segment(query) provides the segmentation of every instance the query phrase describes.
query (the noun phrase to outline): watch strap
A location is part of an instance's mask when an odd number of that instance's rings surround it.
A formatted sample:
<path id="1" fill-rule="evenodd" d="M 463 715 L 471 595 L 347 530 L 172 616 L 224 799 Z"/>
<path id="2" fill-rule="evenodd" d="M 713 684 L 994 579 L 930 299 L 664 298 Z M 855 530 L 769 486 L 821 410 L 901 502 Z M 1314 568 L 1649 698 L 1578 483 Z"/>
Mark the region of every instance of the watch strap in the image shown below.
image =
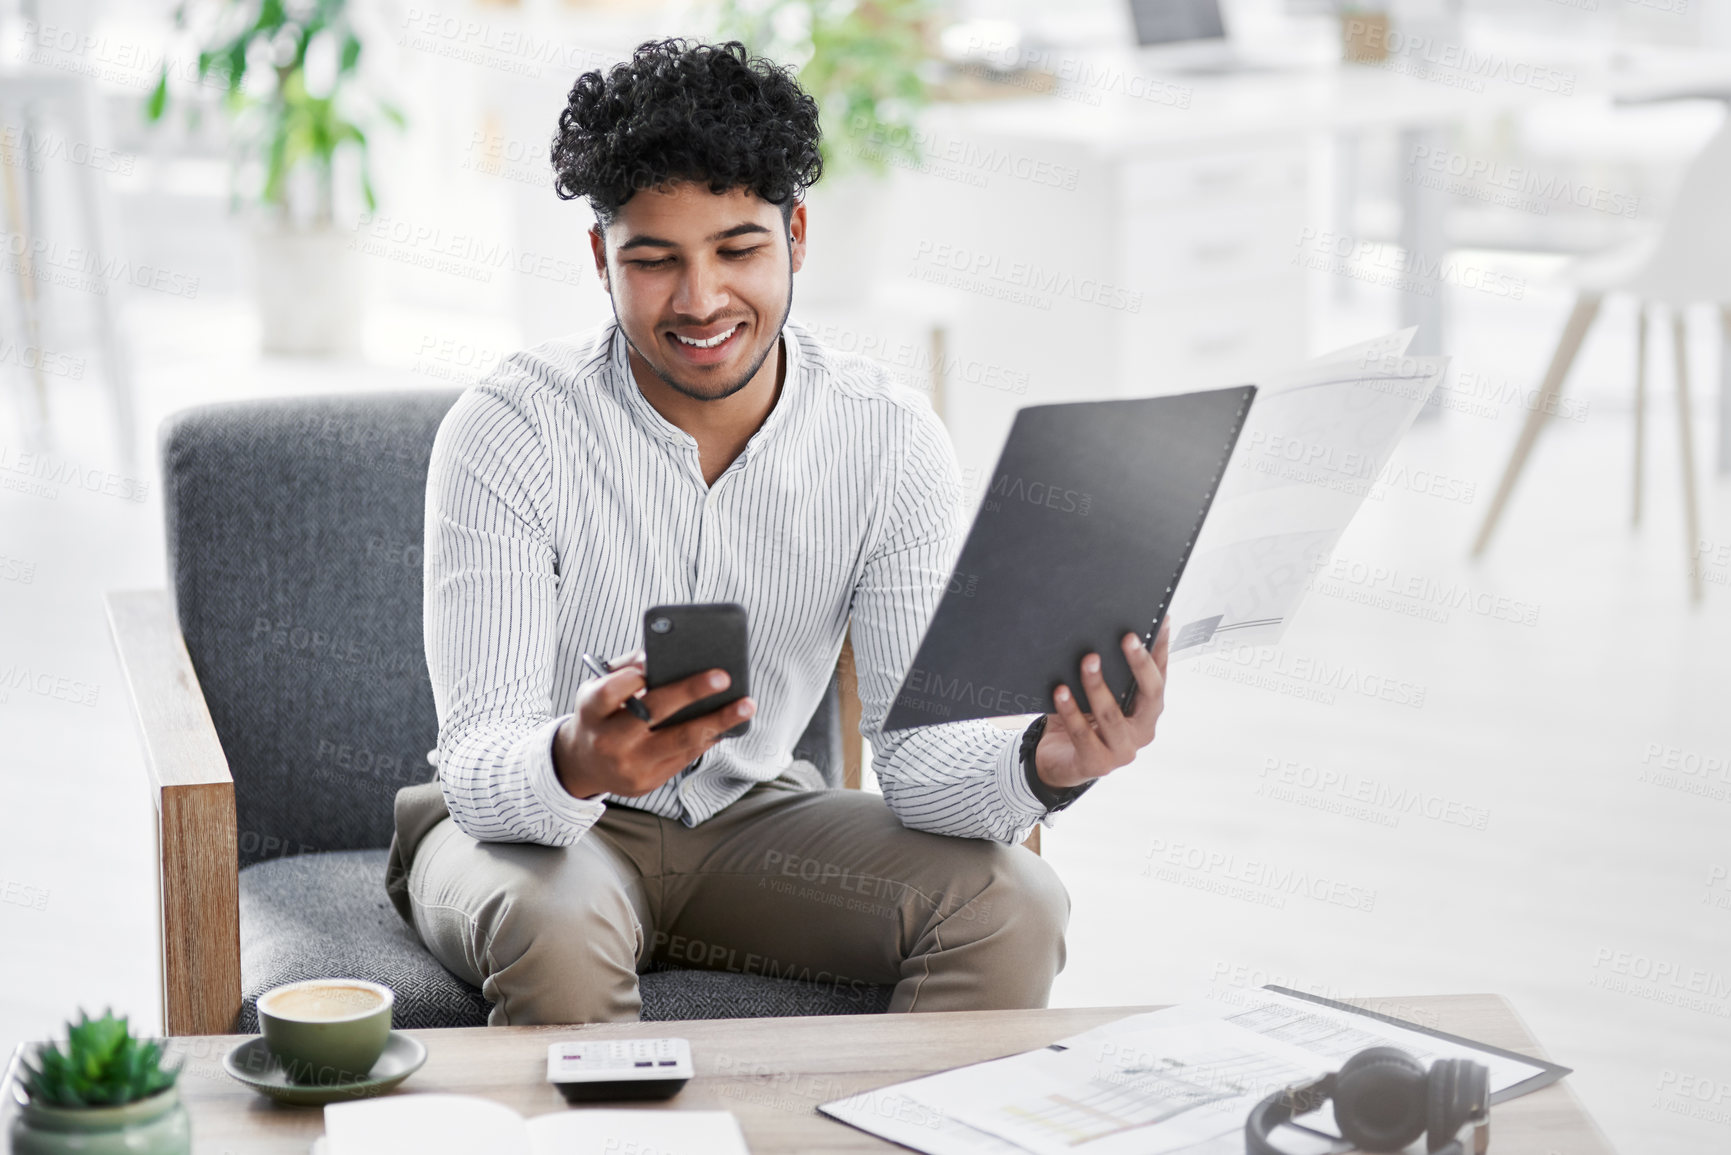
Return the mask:
<path id="1" fill-rule="evenodd" d="M 1020 758 L 1030 790 L 1049 813 L 1065 809 L 1095 784 L 1093 780 L 1071 787 L 1054 787 L 1045 783 L 1036 772 L 1035 751 L 1044 733 L 1049 716 L 1043 713 L 1032 722 L 1024 732 L 1020 747 Z"/>

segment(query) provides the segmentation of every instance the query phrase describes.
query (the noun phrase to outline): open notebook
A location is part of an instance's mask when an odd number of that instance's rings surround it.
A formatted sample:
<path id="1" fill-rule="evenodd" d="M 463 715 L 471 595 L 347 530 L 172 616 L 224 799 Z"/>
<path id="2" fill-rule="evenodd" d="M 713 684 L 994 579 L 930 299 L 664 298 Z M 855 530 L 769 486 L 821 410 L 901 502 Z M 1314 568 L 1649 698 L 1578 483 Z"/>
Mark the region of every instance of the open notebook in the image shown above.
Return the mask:
<path id="1" fill-rule="evenodd" d="M 653 1152 L 657 1155 L 747 1155 L 747 1147 L 733 1114 L 723 1111 L 685 1111 L 666 1109 L 561 1109 L 526 1120 L 511 1108 L 482 1097 L 448 1094 L 408 1094 L 325 1106 L 326 1135 L 313 1143 L 312 1155 L 557 1155 L 618 1155 L 622 1152 Z"/>

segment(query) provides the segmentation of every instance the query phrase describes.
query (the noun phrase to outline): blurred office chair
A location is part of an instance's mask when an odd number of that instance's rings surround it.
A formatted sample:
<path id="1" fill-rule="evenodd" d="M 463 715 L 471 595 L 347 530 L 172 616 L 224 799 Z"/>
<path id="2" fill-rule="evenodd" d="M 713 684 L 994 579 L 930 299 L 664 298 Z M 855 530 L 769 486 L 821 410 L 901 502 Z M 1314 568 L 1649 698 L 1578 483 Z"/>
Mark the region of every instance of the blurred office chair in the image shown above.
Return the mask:
<path id="1" fill-rule="evenodd" d="M 256 997 L 285 981 L 332 975 L 367 978 L 394 988 L 397 1027 L 485 1026 L 489 1009 L 480 992 L 439 966 L 386 898 L 384 872 L 397 788 L 432 779 L 424 755 L 436 746 L 437 722 L 423 647 L 421 551 L 426 475 L 435 432 L 460 390 L 279 399 L 203 406 L 170 416 L 160 431 L 172 597 L 164 590 L 107 594 L 112 634 L 138 720 L 159 818 L 165 1021 L 170 1035 L 256 1031 Z M 665 969 L 641 976 L 644 1020 L 877 1012 L 887 1009 L 891 987 L 826 985 L 719 971 Z M 859 709 L 848 646 L 795 752 L 831 786 L 859 786 Z"/>
<path id="2" fill-rule="evenodd" d="M 1474 558 L 1484 553 L 1540 431 L 1607 293 L 1629 293 L 1637 298 L 1637 342 L 1634 473 L 1631 521 L 1638 525 L 1642 513 L 1648 307 L 1661 306 L 1670 311 L 1675 362 L 1679 441 L 1691 599 L 1698 602 L 1702 595 L 1701 575 L 1694 561 L 1699 529 L 1690 402 L 1687 384 L 1686 308 L 1697 303 L 1711 303 L 1719 307 L 1722 326 L 1731 330 L 1731 114 L 1688 169 L 1668 217 L 1655 237 L 1578 263 L 1571 272 L 1579 294 L 1545 375 L 1539 399 L 1521 430 L 1472 549 Z M 1726 445 L 1721 440 L 1721 469 L 1725 467 Z M 1731 403 L 1722 393 L 1721 409 Z"/>

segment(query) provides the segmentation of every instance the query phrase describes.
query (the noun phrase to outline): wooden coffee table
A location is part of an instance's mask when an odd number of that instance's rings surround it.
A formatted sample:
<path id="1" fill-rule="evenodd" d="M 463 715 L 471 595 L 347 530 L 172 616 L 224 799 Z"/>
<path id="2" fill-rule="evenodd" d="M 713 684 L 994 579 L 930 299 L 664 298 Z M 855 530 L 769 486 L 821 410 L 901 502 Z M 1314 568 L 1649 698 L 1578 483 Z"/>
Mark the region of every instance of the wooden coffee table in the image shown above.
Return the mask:
<path id="1" fill-rule="evenodd" d="M 430 1051 L 427 1063 L 396 1093 L 451 1092 L 489 1097 L 527 1116 L 572 1109 L 545 1079 L 546 1047 L 560 1039 L 680 1036 L 690 1039 L 697 1075 L 674 1100 L 648 1106 L 664 1109 L 722 1109 L 737 1115 L 753 1155 L 801 1155 L 905 1150 L 816 1113 L 817 1104 L 940 1070 L 1032 1049 L 1120 1017 L 1155 1007 L 1099 1008 L 613 1024 L 572 1027 L 514 1027 L 412 1031 Z M 222 1057 L 245 1036 L 193 1036 L 174 1039 L 172 1050 L 186 1057 L 181 1086 L 193 1122 L 194 1154 L 305 1155 L 323 1128 L 321 1109 L 278 1107 L 223 1074 Z M 1494 1108 L 1491 1151 L 1496 1155 L 1608 1155 L 1612 1148 L 1571 1092 L 1566 1080 Z M 1546 1057 L 1509 1004 L 1496 994 L 1365 999 L 1361 1005 L 1535 1057 Z"/>

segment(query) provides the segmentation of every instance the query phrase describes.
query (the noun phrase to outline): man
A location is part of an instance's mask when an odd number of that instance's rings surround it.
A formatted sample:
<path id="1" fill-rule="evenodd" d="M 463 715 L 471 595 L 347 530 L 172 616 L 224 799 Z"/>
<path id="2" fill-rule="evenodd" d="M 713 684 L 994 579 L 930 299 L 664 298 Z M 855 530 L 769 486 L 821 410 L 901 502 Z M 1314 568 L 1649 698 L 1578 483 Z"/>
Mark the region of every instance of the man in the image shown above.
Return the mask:
<path id="1" fill-rule="evenodd" d="M 1122 715 L 1090 654 L 1082 667 L 1088 714 L 1064 692 L 1024 735 L 980 720 L 884 734 L 879 727 L 947 579 L 962 538 L 959 473 L 945 432 L 925 398 L 893 385 L 869 362 L 832 353 L 787 319 L 805 248 L 804 191 L 821 173 L 817 106 L 788 73 L 731 45 L 668 42 L 644 44 L 629 62 L 575 82 L 552 151 L 560 196 L 587 198 L 597 217 L 590 244 L 617 320 L 598 333 L 556 340 L 519 354 L 459 399 L 438 432 L 427 481 L 425 637 L 437 712 L 439 782 L 400 793 L 389 886 L 399 909 L 442 964 L 484 990 L 494 1025 L 636 1019 L 639 972 L 658 961 L 819 981 L 850 994 L 893 983 L 892 1011 L 1042 1007 L 1063 960 L 1069 898 L 1048 864 L 1016 844 L 1046 815 L 1149 743 L 1162 706 L 1166 645 L 1122 639 L 1140 689 L 1131 717 Z M 646 693 L 639 639 L 643 610 L 654 604 L 722 601 L 747 607 L 753 695 L 698 719 L 653 732 L 624 706 L 637 696 L 657 722 L 724 684 L 713 670 Z M 851 619 L 866 735 L 884 796 L 827 789 L 790 753 L 826 689 Z M 613 674 L 587 678 L 582 652 L 615 655 Z M 719 736 L 750 717 L 744 736 Z"/>

